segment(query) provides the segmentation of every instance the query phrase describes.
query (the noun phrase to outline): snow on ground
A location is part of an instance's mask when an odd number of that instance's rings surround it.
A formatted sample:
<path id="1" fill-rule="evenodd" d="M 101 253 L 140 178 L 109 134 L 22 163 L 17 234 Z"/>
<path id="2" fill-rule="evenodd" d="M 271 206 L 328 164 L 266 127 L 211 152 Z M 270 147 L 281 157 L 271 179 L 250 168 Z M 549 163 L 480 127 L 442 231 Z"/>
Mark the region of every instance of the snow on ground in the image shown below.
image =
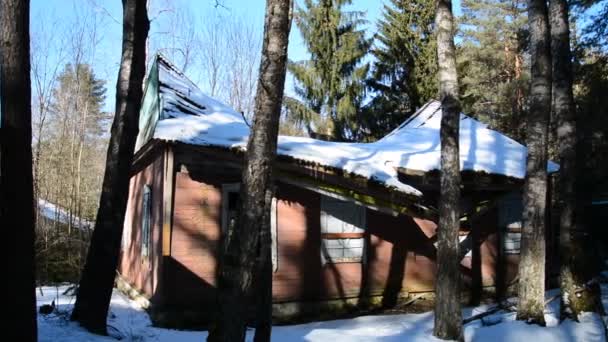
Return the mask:
<path id="1" fill-rule="evenodd" d="M 57 205 L 43 199 L 39 198 L 38 201 L 38 209 L 40 214 L 47 219 L 52 221 L 56 221 L 63 224 L 68 224 L 71 220 L 73 227 L 79 227 L 83 229 L 93 229 L 93 222 L 71 215 L 67 210 Z"/>
<path id="2" fill-rule="evenodd" d="M 38 315 L 39 341 L 94 341 L 114 341 L 119 338 L 123 341 L 154 341 L 161 342 L 186 341 L 205 341 L 207 334 L 203 331 L 182 331 L 152 327 L 147 314 L 138 305 L 115 290 L 112 296 L 109 323 L 110 337 L 97 336 L 89 333 L 74 323 L 69 321 L 69 313 L 73 305 L 74 297 L 63 293 L 69 286 L 38 288 L 37 299 L 38 306 L 55 301 L 57 308 L 56 312 L 48 315 Z M 359 341 L 406 342 L 439 341 L 432 336 L 433 320 L 433 312 L 418 314 L 406 314 L 361 316 L 357 318 L 309 323 L 298 325 L 273 327 L 272 340 L 281 342 L 302 341 L 315 341 L 348 342 Z M 498 313 L 487 317 L 484 321 L 489 324 L 485 327 L 480 319 L 466 325 L 464 332 L 466 341 L 544 342 L 555 341 L 571 341 L 606 342 L 604 326 L 600 317 L 595 314 L 584 314 L 580 323 L 567 320 L 559 324 L 557 317 L 559 310 L 559 302 L 555 300 L 548 305 L 545 314 L 547 324 L 546 328 L 515 321 L 515 313 Z M 463 308 L 463 316 L 467 317 L 486 311 L 489 306 L 481 306 L 474 308 Z M 608 284 L 602 287 L 604 305 L 608 305 Z M 252 341 L 253 331 L 249 331 L 247 340 Z M 555 295 L 554 290 L 547 295 Z"/>

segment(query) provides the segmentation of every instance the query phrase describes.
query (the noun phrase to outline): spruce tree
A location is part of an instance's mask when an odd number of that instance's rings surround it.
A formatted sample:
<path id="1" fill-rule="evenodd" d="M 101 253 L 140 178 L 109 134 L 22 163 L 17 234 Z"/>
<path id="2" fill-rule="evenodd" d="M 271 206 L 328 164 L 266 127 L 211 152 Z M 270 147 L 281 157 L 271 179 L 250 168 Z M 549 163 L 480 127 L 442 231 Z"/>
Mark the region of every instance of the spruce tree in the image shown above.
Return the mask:
<path id="1" fill-rule="evenodd" d="M 378 139 L 395 128 L 427 101 L 437 97 L 437 70 L 436 41 L 433 31 L 433 26 L 435 11 L 435 0 L 390 0 L 390 3 L 384 5 L 382 19 L 379 20 L 375 46 L 371 51 L 375 59 L 368 84 L 373 96 L 372 100 L 365 106 L 365 119 L 369 134 L 371 139 Z"/>
<path id="2" fill-rule="evenodd" d="M 288 69 L 295 79 L 295 90 L 300 99 L 288 98 L 285 102 L 288 115 L 296 118 L 306 126 L 310 135 L 315 130 L 328 135 L 334 140 L 357 140 L 360 135 L 360 122 L 358 118 L 364 97 L 365 83 L 369 68 L 369 64 L 361 62 L 370 48 L 372 40 L 367 38 L 360 26 L 365 23 L 362 12 L 344 11 L 343 7 L 351 3 L 351 0 L 305 0 L 303 6 L 296 9 L 295 21 L 310 55 L 310 60 L 288 62 Z"/>
<path id="3" fill-rule="evenodd" d="M 523 122 L 525 105 L 528 91 L 529 72 L 526 67 L 528 31 L 525 0 L 463 0 L 461 4 L 463 14 L 460 19 L 460 33 L 461 41 L 458 55 L 461 99 L 464 111 L 473 115 L 495 128 L 521 141 L 525 135 Z"/>

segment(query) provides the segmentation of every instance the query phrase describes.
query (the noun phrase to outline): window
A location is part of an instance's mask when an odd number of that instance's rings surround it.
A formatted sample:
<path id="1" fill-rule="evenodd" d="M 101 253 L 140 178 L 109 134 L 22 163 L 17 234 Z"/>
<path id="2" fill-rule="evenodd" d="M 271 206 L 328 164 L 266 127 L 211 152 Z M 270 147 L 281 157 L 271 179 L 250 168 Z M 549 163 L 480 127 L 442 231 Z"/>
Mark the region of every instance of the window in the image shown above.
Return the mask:
<path id="1" fill-rule="evenodd" d="M 365 215 L 365 208 L 354 203 L 324 196 L 321 196 L 321 250 L 323 263 L 358 262 L 364 261 L 365 240 L 364 239 Z"/>
<path id="2" fill-rule="evenodd" d="M 233 183 L 231 184 L 223 184 L 222 189 L 222 232 L 225 234 L 232 231 L 236 222 L 240 203 L 240 183 Z M 271 254 L 273 269 L 274 273 L 278 270 L 277 235 L 277 202 L 276 198 L 272 198 L 270 219 L 271 229 Z"/>
<path id="3" fill-rule="evenodd" d="M 517 192 L 513 192 L 506 195 L 500 200 L 498 208 L 499 208 L 499 228 L 502 234 L 502 247 L 505 254 L 519 254 L 520 250 L 523 204 L 521 194 Z"/>
<path id="4" fill-rule="evenodd" d="M 505 254 L 519 254 L 520 252 L 521 232 L 510 232 L 508 231 L 504 233 L 503 238 L 503 249 Z"/>
<path id="5" fill-rule="evenodd" d="M 238 212 L 238 207 L 240 203 L 240 197 L 239 193 L 240 189 L 240 186 L 237 182 L 232 184 L 224 184 L 222 187 L 222 228 L 223 234 L 233 230 L 237 218 Z"/>
<path id="6" fill-rule="evenodd" d="M 142 204 L 142 225 L 141 248 L 141 252 L 142 256 L 149 256 L 150 242 L 151 218 L 151 189 L 150 185 L 145 185 L 143 189 Z"/>

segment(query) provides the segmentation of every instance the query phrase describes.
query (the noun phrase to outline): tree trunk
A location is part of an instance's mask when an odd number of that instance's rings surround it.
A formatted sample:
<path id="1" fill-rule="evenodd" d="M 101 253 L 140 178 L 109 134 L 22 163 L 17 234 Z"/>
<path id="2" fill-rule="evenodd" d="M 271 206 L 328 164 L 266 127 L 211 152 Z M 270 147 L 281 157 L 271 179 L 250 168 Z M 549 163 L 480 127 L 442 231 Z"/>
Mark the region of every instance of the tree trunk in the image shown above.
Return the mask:
<path id="1" fill-rule="evenodd" d="M 528 154 L 523 199 L 523 223 L 519 272 L 519 300 L 517 312 L 517 319 L 541 325 L 545 324 L 543 312 L 544 308 L 545 284 L 545 256 L 546 252 L 545 229 L 547 193 L 547 145 L 549 116 L 551 108 L 551 64 L 547 6 L 545 0 L 528 0 L 530 35 L 531 74 L 531 83 L 527 129 L 527 140 Z"/>
<path id="2" fill-rule="evenodd" d="M 227 234 L 224 240 L 226 247 L 222 256 L 218 294 L 219 305 L 215 324 L 210 330 L 208 341 L 244 341 L 249 306 L 244 304 L 250 291 L 259 252 L 265 253 L 260 258 L 266 264 L 271 263 L 270 247 L 270 217 L 268 213 L 271 207 L 273 177 L 272 170 L 275 158 L 280 114 L 286 73 L 288 39 L 291 23 L 292 0 L 267 0 L 262 55 L 255 103 L 254 120 L 248 143 L 243 172 L 243 183 L 241 189 L 241 206 L 234 231 Z M 256 341 L 270 341 L 271 308 L 271 296 L 262 293 L 266 307 L 259 310 L 263 315 L 257 319 L 259 323 L 256 330 Z M 271 267 L 260 264 L 258 268 L 266 271 L 259 278 L 271 287 Z"/>
<path id="3" fill-rule="evenodd" d="M 273 267 L 271 258 L 272 254 L 271 250 L 272 242 L 270 219 L 270 215 L 274 215 L 271 211 L 272 206 L 271 204 L 274 193 L 272 183 L 266 193 L 265 203 L 265 215 L 260 226 L 260 254 L 258 264 L 258 270 L 255 284 L 257 289 L 256 294 L 256 326 L 254 342 L 269 342 L 271 337 L 272 317 L 272 275 Z"/>
<path id="4" fill-rule="evenodd" d="M 570 318 L 577 319 L 580 313 L 596 311 L 598 295 L 584 285 L 593 277 L 592 272 L 584 272 L 588 269 L 584 250 L 585 226 L 578 211 L 576 191 L 577 176 L 576 171 L 576 112 L 573 95 L 573 80 L 571 58 L 568 4 L 566 0 L 550 0 L 549 5 L 553 75 L 553 109 L 557 130 L 557 142 L 560 159 L 559 185 L 560 189 L 561 203 L 559 240 L 560 246 L 560 277 L 562 318 L 566 318 L 567 314 L 571 314 Z"/>
<path id="5" fill-rule="evenodd" d="M 123 38 L 121 64 L 117 84 L 115 117 L 113 122 L 107 156 L 102 192 L 95 226 L 72 317 L 88 330 L 100 334 L 106 334 L 106 321 L 120 249 L 120 245 L 129 187 L 130 171 L 138 127 L 140 104 L 142 96 L 142 85 L 145 74 L 145 49 L 149 26 L 146 0 L 123 0 Z"/>
<path id="6" fill-rule="evenodd" d="M 458 96 L 458 85 L 453 36 L 454 32 L 454 23 L 451 0 L 438 0 L 435 21 L 435 26 L 437 30 L 437 54 L 438 58 L 440 98 L 442 106 L 442 116 L 440 133 L 441 145 L 441 186 L 439 204 L 439 221 L 437 231 L 438 240 L 437 253 L 437 266 L 435 318 L 434 335 L 439 338 L 453 340 L 463 340 L 460 301 L 459 221 L 460 211 L 459 207 L 460 191 L 459 132 L 460 104 Z"/>
<path id="7" fill-rule="evenodd" d="M 0 5 L 0 89 L 0 195 L 0 219 L 3 229 L 6 253 L 10 258 L 5 264 L 3 272 L 11 278 L 6 281 L 7 286 L 4 306 L 10 309 L 3 333 L 7 340 L 22 341 L 37 341 L 34 257 L 34 239 L 35 219 L 33 191 L 31 107 L 29 16 L 30 7 L 28 0 L 1 0 Z"/>

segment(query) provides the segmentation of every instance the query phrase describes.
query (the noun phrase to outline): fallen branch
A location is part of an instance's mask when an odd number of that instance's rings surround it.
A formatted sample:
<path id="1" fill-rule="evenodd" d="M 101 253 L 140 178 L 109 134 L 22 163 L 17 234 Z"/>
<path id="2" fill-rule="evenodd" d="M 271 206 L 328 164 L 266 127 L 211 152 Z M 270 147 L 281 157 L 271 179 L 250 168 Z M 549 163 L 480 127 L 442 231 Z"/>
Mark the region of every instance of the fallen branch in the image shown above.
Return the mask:
<path id="1" fill-rule="evenodd" d="M 462 324 L 465 325 L 473 321 L 484 318 L 485 317 L 505 309 L 501 305 L 497 305 L 497 306 L 484 312 L 470 317 L 463 320 Z"/>
<path id="2" fill-rule="evenodd" d="M 424 297 L 424 294 L 419 294 L 412 296 L 408 301 L 404 302 L 401 306 L 407 306 L 414 303 L 415 302 L 420 299 Z"/>
<path id="3" fill-rule="evenodd" d="M 559 294 L 557 295 L 556 295 L 550 298 L 545 301 L 544 306 L 546 306 L 554 300 L 560 297 L 560 294 Z"/>
<path id="4" fill-rule="evenodd" d="M 463 319 L 463 325 L 467 324 L 473 321 L 484 318 L 485 317 L 495 313 L 503 310 L 506 311 L 512 311 L 511 309 L 514 305 L 514 304 L 507 300 L 505 300 L 494 307 L 483 312 L 465 319 Z"/>
<path id="5" fill-rule="evenodd" d="M 472 316 L 463 320 L 463 325 L 467 324 L 471 322 L 485 317 L 503 310 L 506 311 L 513 311 L 511 308 L 515 305 L 507 300 L 492 308 L 479 314 Z M 556 295 L 551 297 L 544 302 L 544 306 L 546 306 L 554 300 L 560 297 L 560 295 Z"/>

